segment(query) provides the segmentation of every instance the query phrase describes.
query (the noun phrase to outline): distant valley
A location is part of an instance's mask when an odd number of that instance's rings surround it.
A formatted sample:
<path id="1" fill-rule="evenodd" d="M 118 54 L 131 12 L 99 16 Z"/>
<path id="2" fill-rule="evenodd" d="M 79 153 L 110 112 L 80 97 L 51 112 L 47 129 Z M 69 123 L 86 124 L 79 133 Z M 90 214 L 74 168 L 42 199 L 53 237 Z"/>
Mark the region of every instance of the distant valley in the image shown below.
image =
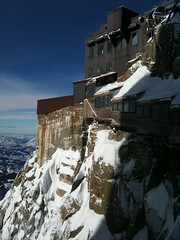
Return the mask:
<path id="1" fill-rule="evenodd" d="M 1 136 L 0 134 L 0 201 L 4 196 L 7 191 L 8 191 L 16 176 L 19 171 L 23 166 L 28 158 L 30 154 L 30 153 L 34 151 L 36 146 L 36 138 L 29 140 L 29 138 L 24 137 L 20 138 L 16 137 Z"/>

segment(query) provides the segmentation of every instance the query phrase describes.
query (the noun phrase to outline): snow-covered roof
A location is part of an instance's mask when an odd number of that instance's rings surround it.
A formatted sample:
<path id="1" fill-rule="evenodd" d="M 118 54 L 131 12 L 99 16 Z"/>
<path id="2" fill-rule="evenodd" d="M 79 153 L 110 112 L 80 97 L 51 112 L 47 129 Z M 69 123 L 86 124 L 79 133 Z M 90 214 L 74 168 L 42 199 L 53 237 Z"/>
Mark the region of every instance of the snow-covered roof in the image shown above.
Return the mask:
<path id="1" fill-rule="evenodd" d="M 113 90 L 114 89 L 122 87 L 124 84 L 124 82 L 116 82 L 108 84 L 107 85 L 103 87 L 98 91 L 95 93 L 95 96 L 105 93 L 106 93 Z"/>
<path id="2" fill-rule="evenodd" d="M 125 98 L 129 96 L 135 96 L 139 93 L 143 93 L 143 94 L 138 100 L 138 102 L 143 102 L 155 100 L 165 100 L 169 99 L 170 100 L 173 98 L 171 105 L 172 107 L 179 106 L 180 104 L 180 78 L 175 80 L 171 74 L 168 79 L 162 79 L 158 77 L 151 77 L 151 73 L 147 69 L 147 67 L 143 66 L 141 66 L 130 78 L 125 81 L 123 87 L 119 90 L 118 94 L 113 97 L 113 101 L 114 100 Z"/>
<path id="3" fill-rule="evenodd" d="M 107 72 L 109 73 L 102 74 L 98 76 L 91 78 L 92 79 L 88 82 L 90 83 L 91 82 L 95 82 L 99 79 L 105 77 L 109 75 L 115 74 L 117 72 Z"/>

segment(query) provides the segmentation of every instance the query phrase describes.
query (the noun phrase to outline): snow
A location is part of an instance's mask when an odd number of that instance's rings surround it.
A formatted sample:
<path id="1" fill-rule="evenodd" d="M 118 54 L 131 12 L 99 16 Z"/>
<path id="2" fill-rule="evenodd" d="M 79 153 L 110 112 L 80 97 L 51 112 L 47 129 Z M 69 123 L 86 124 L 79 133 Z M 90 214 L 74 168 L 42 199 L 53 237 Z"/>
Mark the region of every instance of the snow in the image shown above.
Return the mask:
<path id="1" fill-rule="evenodd" d="M 163 182 L 159 186 L 149 191 L 145 199 L 145 203 L 146 219 L 147 222 L 151 227 L 153 231 L 156 235 L 163 231 L 170 231 L 172 228 L 174 224 L 174 218 L 173 205 L 168 193 L 166 186 Z M 163 230 L 162 228 L 163 225 Z"/>
<path id="2" fill-rule="evenodd" d="M 118 165 L 120 164 L 120 158 L 119 160 L 118 150 L 122 145 L 127 144 L 127 140 L 125 139 L 120 140 L 122 141 L 117 142 L 113 140 L 109 140 L 108 137 L 111 132 L 114 132 L 111 130 L 100 130 L 97 135 L 97 139 L 96 144 L 94 150 L 94 160 L 95 162 L 99 161 L 100 164 L 103 160 L 103 162 L 105 165 L 109 165 L 113 166 L 115 170 L 118 169 Z"/>
<path id="3" fill-rule="evenodd" d="M 109 73 L 102 74 L 98 76 L 92 78 L 89 82 L 96 82 L 97 79 L 107 76 L 111 75 L 117 72 L 107 72 Z"/>
<path id="4" fill-rule="evenodd" d="M 143 93 L 143 94 L 138 100 L 138 102 L 144 102 L 154 100 L 163 99 L 167 99 L 171 100 L 171 98 L 175 97 L 172 101 L 172 102 L 171 106 L 178 105 L 180 104 L 180 78 L 178 79 L 173 79 L 173 75 L 170 75 L 168 79 L 162 79 L 158 77 L 151 77 L 151 74 L 149 70 L 144 66 L 142 66 L 138 68 L 138 70 L 128 79 L 127 79 L 123 86 L 119 91 L 113 98 L 115 100 L 125 98 L 129 96 L 135 96 L 139 93 Z"/>
<path id="5" fill-rule="evenodd" d="M 113 83 L 107 84 L 107 85 L 103 87 L 98 91 L 94 94 L 96 96 L 101 94 L 106 93 L 116 88 L 122 87 L 124 84 L 123 82 L 115 82 Z"/>

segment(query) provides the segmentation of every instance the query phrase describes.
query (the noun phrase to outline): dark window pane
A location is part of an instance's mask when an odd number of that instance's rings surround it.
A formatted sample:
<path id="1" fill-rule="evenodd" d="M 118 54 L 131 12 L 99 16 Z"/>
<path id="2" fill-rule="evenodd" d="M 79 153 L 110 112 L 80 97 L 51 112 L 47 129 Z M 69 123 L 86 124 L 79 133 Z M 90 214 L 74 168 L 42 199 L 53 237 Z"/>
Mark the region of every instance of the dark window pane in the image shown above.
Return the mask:
<path id="1" fill-rule="evenodd" d="M 95 106 L 96 108 L 100 108 L 100 97 L 97 97 L 95 100 Z"/>
<path id="2" fill-rule="evenodd" d="M 136 101 L 134 100 L 130 100 L 129 102 L 130 106 L 129 109 L 130 107 L 129 111 L 131 112 L 135 112 Z"/>
<path id="3" fill-rule="evenodd" d="M 176 111 L 171 111 L 170 114 L 170 121 L 172 125 L 178 125 L 180 122 L 180 112 Z"/>
<path id="4" fill-rule="evenodd" d="M 102 108 L 104 106 L 103 101 L 103 97 L 101 95 L 100 100 L 100 108 Z"/>
<path id="5" fill-rule="evenodd" d="M 103 97 L 104 107 L 107 107 L 107 95 L 106 95 L 104 96 Z"/>
<path id="6" fill-rule="evenodd" d="M 99 73 L 103 72 L 103 68 L 100 64 L 98 67 L 97 65 L 97 73 Z"/>
<path id="7" fill-rule="evenodd" d="M 118 111 L 121 112 L 123 111 L 123 106 L 122 102 L 119 102 L 117 108 Z"/>
<path id="8" fill-rule="evenodd" d="M 151 107 L 149 106 L 144 106 L 143 109 L 143 117 L 148 118 L 152 117 L 151 116 Z"/>
<path id="9" fill-rule="evenodd" d="M 142 118 L 143 116 L 143 108 L 141 107 L 137 107 L 136 110 L 136 114 L 138 118 Z"/>
<path id="10" fill-rule="evenodd" d="M 98 54 L 99 55 L 103 55 L 104 53 L 104 44 L 100 44 L 102 45 L 98 45 L 97 55 Z"/>
<path id="11" fill-rule="evenodd" d="M 156 105 L 152 106 L 152 118 L 155 119 L 159 119 L 159 109 L 160 109 L 159 105 Z"/>
<path id="12" fill-rule="evenodd" d="M 113 43 L 109 42 L 107 44 L 107 52 L 113 51 L 112 50 L 112 44 Z"/>
<path id="13" fill-rule="evenodd" d="M 169 104 L 163 104 L 161 105 L 160 106 L 160 119 L 164 120 L 168 120 L 169 118 Z"/>
<path id="14" fill-rule="evenodd" d="M 124 104 L 123 111 L 125 112 L 129 112 L 129 101 L 124 101 L 124 102 L 123 106 Z"/>
<path id="15" fill-rule="evenodd" d="M 92 76 L 93 72 L 93 68 L 89 68 L 88 71 L 88 75 L 91 76 Z"/>
<path id="16" fill-rule="evenodd" d="M 121 48 L 122 50 L 126 48 L 127 47 L 127 43 L 125 38 L 123 38 L 121 44 Z"/>
<path id="17" fill-rule="evenodd" d="M 106 66 L 106 71 L 111 71 L 112 67 L 111 68 L 111 63 L 107 63 Z"/>
<path id="18" fill-rule="evenodd" d="M 132 35 L 132 46 L 138 45 L 138 32 L 134 33 Z"/>
<path id="19" fill-rule="evenodd" d="M 112 110 L 113 112 L 117 112 L 117 103 L 113 103 L 112 106 Z"/>
<path id="20" fill-rule="evenodd" d="M 110 107 L 111 107 L 112 103 L 111 104 L 112 94 L 108 94 L 110 95 L 107 95 L 107 106 Z"/>
<path id="21" fill-rule="evenodd" d="M 94 56 L 94 47 L 89 47 L 89 58 L 93 58 Z"/>

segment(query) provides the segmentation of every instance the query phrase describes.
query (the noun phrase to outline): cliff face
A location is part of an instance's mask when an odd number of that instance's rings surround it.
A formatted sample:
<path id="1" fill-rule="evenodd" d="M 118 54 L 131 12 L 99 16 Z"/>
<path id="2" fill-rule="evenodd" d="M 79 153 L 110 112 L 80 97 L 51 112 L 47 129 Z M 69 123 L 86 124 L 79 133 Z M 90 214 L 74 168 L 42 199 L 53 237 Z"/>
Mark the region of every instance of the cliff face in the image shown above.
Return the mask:
<path id="1" fill-rule="evenodd" d="M 57 149 L 50 160 L 46 161 L 42 167 L 40 167 L 35 156 L 28 161 L 16 179 L 13 186 L 1 203 L 0 220 L 2 239 L 41 239 L 46 240 L 69 239 L 84 240 L 88 239 L 121 240 L 135 240 L 140 239 L 147 240 L 164 239 L 162 240 L 178 239 L 180 212 L 179 202 L 180 196 L 180 172 L 179 159 L 180 149 L 175 146 L 169 145 L 167 140 L 155 137 L 151 137 L 139 136 L 121 131 L 115 131 L 103 125 L 95 124 L 90 125 L 88 132 L 88 138 L 85 156 L 83 162 L 80 161 L 80 152 L 77 150 L 69 150 Z"/>
<path id="2" fill-rule="evenodd" d="M 48 160 L 56 150 L 58 148 L 68 149 L 73 146 L 78 148 L 82 148 L 82 136 L 81 138 L 82 130 L 82 117 L 83 105 L 77 105 L 75 106 L 70 106 L 45 115 L 38 115 L 37 141 L 37 147 L 36 145 L 37 150 L 38 162 L 41 167 L 47 159 Z"/>

